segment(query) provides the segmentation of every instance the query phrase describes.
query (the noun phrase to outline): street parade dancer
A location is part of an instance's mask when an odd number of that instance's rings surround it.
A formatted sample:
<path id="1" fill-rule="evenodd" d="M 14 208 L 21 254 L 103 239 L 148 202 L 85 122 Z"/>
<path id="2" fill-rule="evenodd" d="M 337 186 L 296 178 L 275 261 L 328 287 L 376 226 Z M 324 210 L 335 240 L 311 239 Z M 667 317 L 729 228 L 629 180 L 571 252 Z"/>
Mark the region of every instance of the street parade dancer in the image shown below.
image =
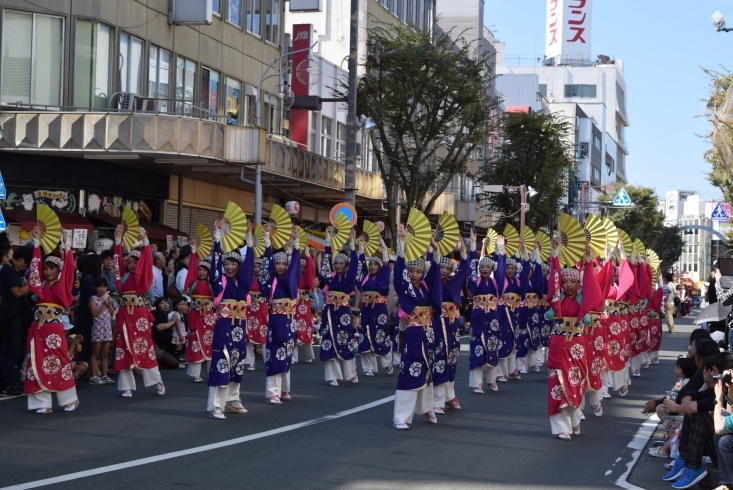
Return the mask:
<path id="1" fill-rule="evenodd" d="M 263 257 L 255 258 L 254 275 L 250 288 L 246 314 L 247 324 L 247 349 L 245 361 L 248 371 L 255 371 L 255 345 L 264 346 L 267 341 L 267 333 L 269 317 L 269 309 L 267 301 L 269 296 L 268 287 L 271 278 L 269 265 L 272 260 L 272 250 L 269 234 L 264 234 L 265 252 Z"/>
<path id="2" fill-rule="evenodd" d="M 350 298 L 355 290 L 358 267 L 358 257 L 354 242 L 354 236 L 353 229 L 349 240 L 350 256 L 338 251 L 332 260 L 332 239 L 333 227 L 328 227 L 326 231 L 326 249 L 320 273 L 320 279 L 324 285 L 325 305 L 322 316 L 322 336 L 320 352 L 320 360 L 325 362 L 325 380 L 332 386 L 338 386 L 338 380 L 346 379 L 353 383 L 359 383 L 355 365 L 355 355 L 358 347 L 354 334 Z"/>
<path id="3" fill-rule="evenodd" d="M 313 310 L 312 312 L 313 301 L 311 297 L 311 293 L 315 287 L 315 267 L 314 262 L 310 254 L 310 248 L 306 246 L 304 252 L 306 256 L 300 259 L 300 277 L 298 285 L 298 303 L 296 309 L 294 322 L 296 326 L 297 340 L 296 344 L 293 350 L 292 361 L 294 365 L 298 360 L 298 348 L 301 344 L 305 350 L 305 363 L 311 363 L 315 357 L 313 349 Z"/>
<path id="4" fill-rule="evenodd" d="M 582 280 L 582 300 L 581 309 L 583 315 L 587 314 L 590 322 L 584 326 L 583 337 L 585 344 L 585 357 L 587 365 L 587 379 L 588 395 L 593 414 L 599 417 L 603 414 L 602 405 L 604 386 L 602 374 L 604 351 L 604 337 L 601 325 L 601 315 L 605 301 L 605 297 L 597 280 L 594 261 L 591 256 L 590 246 L 586 245 L 586 260 Z M 585 399 L 583 398 L 583 408 Z"/>
<path id="5" fill-rule="evenodd" d="M 523 277 L 522 299 L 518 312 L 519 333 L 517 337 L 517 367 L 520 374 L 526 374 L 530 368 L 536 372 L 540 370 L 537 359 L 537 352 L 540 347 L 540 331 L 541 327 L 540 316 L 540 302 L 543 292 L 543 284 L 538 245 L 536 245 L 530 256 L 524 253 L 523 267 L 528 270 L 522 271 Z"/>
<path id="6" fill-rule="evenodd" d="M 643 360 L 642 358 L 645 350 L 642 333 L 641 316 L 647 317 L 644 311 L 644 300 L 641 281 L 643 278 L 641 270 L 637 261 L 636 253 L 632 251 L 629 262 L 631 273 L 634 279 L 628 291 L 628 301 L 630 336 L 630 367 L 632 376 L 637 377 L 641 376 L 640 372 Z"/>
<path id="7" fill-rule="evenodd" d="M 587 387 L 587 365 L 585 357 L 584 324 L 590 324 L 590 319 L 581 311 L 582 297 L 580 290 L 580 271 L 574 267 L 561 269 L 558 250 L 561 240 L 557 237 L 552 239 L 551 268 L 549 278 L 549 292 L 551 307 L 547 314 L 548 318 L 553 320 L 553 327 L 548 356 L 548 407 L 552 434 L 563 440 L 571 440 L 571 434 L 580 434 L 581 406 L 582 400 Z"/>
<path id="8" fill-rule="evenodd" d="M 433 312 L 433 329 L 435 333 L 435 347 L 434 352 L 435 358 L 432 372 L 433 378 L 433 411 L 437 414 L 444 414 L 446 402 L 452 410 L 460 410 L 461 406 L 455 392 L 455 382 L 458 358 L 460 351 L 459 322 L 461 302 L 461 289 L 472 271 L 471 264 L 476 262 L 476 238 L 475 231 L 471 229 L 470 240 L 470 256 L 466 251 L 465 243 L 461 237 L 459 244 L 461 256 L 460 264 L 456 265 L 450 257 L 440 257 L 440 274 L 442 294 L 442 308 Z"/>
<path id="9" fill-rule="evenodd" d="M 191 245 L 192 250 L 184 287 L 186 294 L 191 298 L 192 306 L 187 315 L 188 326 L 187 347 L 185 355 L 188 376 L 192 377 L 194 383 L 200 383 L 204 381 L 200 376 L 202 364 L 206 361 L 206 372 L 210 370 L 212 350 L 213 330 L 216 319 L 216 314 L 213 303 L 213 294 L 208 280 L 211 267 L 210 261 L 205 259 L 199 261 L 196 251 L 196 243 L 193 239 Z"/>
<path id="10" fill-rule="evenodd" d="M 161 378 L 153 343 L 151 329 L 154 319 L 147 307 L 146 294 L 150 289 L 153 281 L 152 266 L 152 255 L 148 239 L 144 229 L 140 228 L 138 234 L 138 241 L 134 243 L 127 258 L 123 261 L 123 252 L 121 242 L 123 231 L 122 225 L 117 225 L 115 232 L 114 259 L 114 273 L 117 290 L 121 292 L 122 302 L 115 317 L 116 321 L 115 361 L 113 367 L 118 373 L 118 390 L 122 391 L 122 397 L 130 398 L 137 385 L 131 368 L 142 370 L 143 383 L 146 387 L 155 385 L 157 395 L 165 395 L 165 388 Z M 121 276 L 121 271 L 125 271 L 125 264 L 128 272 Z"/>
<path id="11" fill-rule="evenodd" d="M 75 411 L 79 405 L 64 327 L 61 317 L 64 308 L 70 307 L 74 299 L 72 292 L 75 276 L 75 267 L 73 251 L 70 243 L 63 243 L 65 235 L 62 231 L 59 254 L 56 250 L 42 258 L 40 246 L 40 232 L 37 227 L 32 230 L 33 254 L 29 269 L 28 284 L 31 292 L 37 296 L 33 321 L 29 328 L 27 341 L 28 361 L 23 390 L 27 397 L 28 410 L 36 410 L 36 414 L 47 414 L 52 412 L 52 393 L 56 393 L 58 404 L 64 407 L 65 412 Z"/>
<path id="12" fill-rule="evenodd" d="M 661 285 L 653 292 L 651 284 L 647 290 L 647 302 L 645 310 L 648 319 L 649 337 L 649 359 L 654 364 L 659 364 L 659 353 L 662 335 L 662 330 L 660 314 L 662 310 L 662 302 L 664 291 Z M 647 272 L 648 277 L 652 279 L 652 270 L 647 256 L 646 260 Z M 659 273 L 659 280 L 661 280 L 661 270 Z"/>
<path id="13" fill-rule="evenodd" d="M 539 339 L 540 348 L 538 352 L 537 363 L 538 368 L 545 365 L 548 353 L 549 341 L 552 329 L 552 321 L 546 318 L 546 314 L 550 308 L 548 294 L 548 279 L 550 268 L 548 263 L 541 263 L 542 281 L 537 287 L 537 293 L 540 300 L 539 307 L 540 338 Z"/>
<path id="14" fill-rule="evenodd" d="M 360 340 L 358 349 L 360 354 L 364 376 L 371 377 L 378 372 L 377 359 L 387 374 L 393 374 L 392 355 L 392 342 L 389 335 L 389 325 L 388 300 L 391 270 L 388 264 L 389 256 L 385 242 L 380 239 L 382 257 L 364 257 L 363 237 L 360 236 L 359 261 L 362 266 L 362 279 L 358 285 L 361 292 L 361 321 L 359 330 Z"/>
<path id="15" fill-rule="evenodd" d="M 650 325 L 646 309 L 651 296 L 652 280 L 650 273 L 647 269 L 647 265 L 644 258 L 641 253 L 637 253 L 636 258 L 636 275 L 638 283 L 639 299 L 636 306 L 639 314 L 640 336 L 640 348 L 641 354 L 640 359 L 642 368 L 647 369 L 651 364 L 650 341 Z"/>
<path id="16" fill-rule="evenodd" d="M 291 238 L 287 245 L 286 251 L 280 251 L 275 253 L 269 267 L 269 279 L 267 286 L 271 311 L 269 316 L 267 340 L 264 351 L 266 371 L 266 396 L 269 404 L 281 405 L 283 400 L 291 400 L 290 369 L 297 336 L 296 327 L 293 322 L 299 295 L 298 288 L 300 265 L 300 255 L 298 247 L 298 234 L 297 227 L 293 226 Z M 269 234 L 269 226 L 265 226 L 265 235 Z"/>
<path id="17" fill-rule="evenodd" d="M 236 413 L 243 414 L 247 412 L 240 399 L 240 386 L 245 365 L 246 341 L 246 318 L 247 298 L 252 281 L 254 268 L 254 253 L 252 248 L 253 240 L 250 230 L 245 239 L 247 246 L 242 249 L 223 253 L 221 242 L 222 236 L 227 224 L 225 220 L 216 221 L 211 269 L 208 279 L 214 295 L 214 304 L 217 309 L 217 315 L 212 344 L 212 357 L 208 380 L 209 389 L 207 407 L 212 419 L 222 420 L 227 418 L 223 411 L 227 408 Z"/>
<path id="18" fill-rule="evenodd" d="M 499 235 L 496 239 L 496 262 L 486 254 L 489 238 L 484 238 L 482 245 L 482 255 L 478 263 L 478 272 L 474 262 L 471 263 L 472 269 L 469 279 L 469 294 L 473 304 L 470 320 L 469 363 L 469 385 L 475 394 L 483 394 L 484 374 L 489 388 L 493 391 L 499 391 L 496 382 L 498 375 L 498 349 L 501 344 L 498 302 L 502 292 L 498 284 L 503 284 L 504 272 L 504 237 Z"/>
<path id="19" fill-rule="evenodd" d="M 520 258 L 524 248 L 523 237 L 519 237 L 520 246 L 514 258 L 507 258 L 505 265 L 505 278 L 503 282 L 502 291 L 499 301 L 500 342 L 498 350 L 499 362 L 499 375 L 496 381 L 506 382 L 508 377 L 517 380 L 521 379 L 516 365 L 519 329 L 519 312 L 522 293 L 527 280 L 528 267 L 523 266 Z M 523 338 L 529 336 L 522 333 Z"/>
<path id="20" fill-rule="evenodd" d="M 435 339 L 432 323 L 433 311 L 441 308 L 442 286 L 439 270 L 440 255 L 433 230 L 431 266 L 429 271 L 425 276 L 425 261 L 421 258 L 405 263 L 405 243 L 407 232 L 402 228 L 398 233 L 397 252 L 394 273 L 395 290 L 399 299 L 398 309 L 400 336 L 400 346 L 402 350 L 400 370 L 396 389 L 393 422 L 393 428 L 400 430 L 408 429 L 415 413 L 424 415 L 429 423 L 437 424 L 437 418 L 433 410 L 432 369 L 430 351 Z"/>

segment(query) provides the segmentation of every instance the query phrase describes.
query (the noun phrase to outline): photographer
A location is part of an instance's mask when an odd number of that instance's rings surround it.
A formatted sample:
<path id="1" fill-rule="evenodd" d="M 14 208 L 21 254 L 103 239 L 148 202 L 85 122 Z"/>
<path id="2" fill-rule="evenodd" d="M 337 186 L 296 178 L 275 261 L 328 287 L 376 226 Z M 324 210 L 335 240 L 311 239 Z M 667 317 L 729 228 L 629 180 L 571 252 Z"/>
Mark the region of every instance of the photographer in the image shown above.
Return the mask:
<path id="1" fill-rule="evenodd" d="M 720 270 L 716 264 L 714 273 L 716 300 L 726 306 L 733 305 L 733 288 L 724 289 L 720 281 L 721 281 L 722 275 Z M 726 324 L 728 328 L 729 346 L 731 345 L 731 340 L 733 340 L 731 325 L 733 324 L 733 311 L 726 317 Z"/>
<path id="2" fill-rule="evenodd" d="M 717 380 L 715 387 L 715 407 L 713 412 L 715 432 L 714 441 L 718 458 L 719 480 L 720 485 L 730 486 L 733 481 L 733 415 L 730 414 L 733 412 L 729 396 L 733 383 L 730 370 L 725 370 L 722 378 Z"/>

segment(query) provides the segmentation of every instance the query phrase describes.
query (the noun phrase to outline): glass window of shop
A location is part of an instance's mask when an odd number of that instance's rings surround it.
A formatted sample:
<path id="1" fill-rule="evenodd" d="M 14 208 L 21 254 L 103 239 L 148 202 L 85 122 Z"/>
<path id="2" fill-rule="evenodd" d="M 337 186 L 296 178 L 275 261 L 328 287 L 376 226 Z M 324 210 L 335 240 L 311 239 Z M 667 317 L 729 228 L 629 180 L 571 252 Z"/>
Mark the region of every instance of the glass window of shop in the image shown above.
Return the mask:
<path id="1" fill-rule="evenodd" d="M 159 99 L 168 99 L 170 96 L 170 76 L 171 52 L 155 46 L 151 45 L 149 52 L 148 94 L 149 97 L 153 97 Z M 168 100 L 158 100 L 156 105 L 160 112 L 167 112 L 170 106 Z"/>
<path id="2" fill-rule="evenodd" d="M 209 113 L 203 112 L 202 117 L 214 116 L 218 115 L 219 107 L 219 96 L 220 74 L 217 72 L 202 66 L 202 83 L 201 108 Z"/>
<path id="3" fill-rule="evenodd" d="M 266 40 L 273 44 L 279 44 L 279 0 L 265 0 L 266 4 Z"/>
<path id="4" fill-rule="evenodd" d="M 196 66 L 195 62 L 181 57 L 177 57 L 176 70 L 176 87 L 175 91 L 176 107 L 176 113 L 189 114 L 193 113 L 195 86 Z"/>
<path id="5" fill-rule="evenodd" d="M 247 0 L 246 29 L 248 32 L 257 36 L 261 36 L 261 24 L 262 0 Z"/>
<path id="6" fill-rule="evenodd" d="M 228 4 L 227 21 L 241 28 L 242 26 L 242 0 L 229 0 Z"/>
<path id="7" fill-rule="evenodd" d="M 120 45 L 119 58 L 121 83 L 120 92 L 131 92 L 137 94 L 142 94 L 143 85 L 142 81 L 143 65 L 143 41 L 127 34 L 123 33 L 120 36 Z"/>
<path id="8" fill-rule="evenodd" d="M 229 125 L 240 125 L 241 100 L 241 82 L 226 76 L 226 114 L 227 118 L 226 123 Z"/>

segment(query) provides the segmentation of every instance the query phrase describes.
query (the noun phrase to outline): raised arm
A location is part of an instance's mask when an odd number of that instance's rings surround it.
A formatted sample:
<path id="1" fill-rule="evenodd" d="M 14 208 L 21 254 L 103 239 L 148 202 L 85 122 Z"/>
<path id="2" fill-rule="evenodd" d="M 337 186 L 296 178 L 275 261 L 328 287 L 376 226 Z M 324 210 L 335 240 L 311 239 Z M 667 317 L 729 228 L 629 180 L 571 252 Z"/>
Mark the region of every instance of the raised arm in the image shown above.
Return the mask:
<path id="1" fill-rule="evenodd" d="M 116 289 L 121 292 L 122 290 L 121 278 L 125 270 L 124 257 L 121 239 L 123 232 L 123 226 L 118 224 L 115 230 L 113 254 L 114 267 L 115 285 Z"/>
<path id="2" fill-rule="evenodd" d="M 221 230 L 224 224 L 220 221 L 217 221 L 216 224 L 214 236 L 214 244 L 212 254 L 212 261 L 209 273 L 209 281 L 214 298 L 218 296 L 223 292 L 223 266 L 221 240 Z"/>
<path id="3" fill-rule="evenodd" d="M 144 230 L 141 227 L 138 233 L 138 241 L 136 244 L 142 244 L 143 248 L 140 253 L 140 257 L 136 266 L 134 275 L 136 283 L 136 294 L 142 295 L 149 291 L 153 282 L 153 276 L 152 269 L 153 265 L 152 260 L 152 255 L 148 239 Z"/>
<path id="4" fill-rule="evenodd" d="M 185 294 L 193 284 L 198 277 L 198 262 L 196 248 L 197 243 L 195 239 L 191 239 L 191 245 L 190 243 L 192 251 L 190 255 L 190 260 L 189 265 L 187 269 L 187 273 L 183 289 L 180 291 Z"/>

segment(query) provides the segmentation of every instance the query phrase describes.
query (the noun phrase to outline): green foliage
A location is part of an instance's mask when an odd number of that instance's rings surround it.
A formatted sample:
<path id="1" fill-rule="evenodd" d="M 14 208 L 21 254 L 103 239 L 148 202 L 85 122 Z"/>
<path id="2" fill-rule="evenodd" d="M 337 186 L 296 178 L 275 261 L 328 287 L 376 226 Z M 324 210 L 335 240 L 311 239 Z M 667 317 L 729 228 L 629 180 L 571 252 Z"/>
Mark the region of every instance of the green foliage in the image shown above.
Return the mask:
<path id="1" fill-rule="evenodd" d="M 625 188 L 634 206 L 630 208 L 616 208 L 609 206 L 616 192 L 599 196 L 600 201 L 608 202 L 607 215 L 617 227 L 628 233 L 632 240 L 638 238 L 649 248 L 655 251 L 659 256 L 662 262 L 660 270 L 670 270 L 672 266 L 682 255 L 683 243 L 678 227 L 664 227 L 664 214 L 658 210 L 659 199 L 653 188 L 640 186 L 626 185 Z M 619 190 L 621 186 L 617 185 L 615 191 Z"/>
<path id="2" fill-rule="evenodd" d="M 569 121 L 552 114 L 538 113 L 505 113 L 500 120 L 499 133 L 502 139 L 493 156 L 487 160 L 482 170 L 481 180 L 488 184 L 518 186 L 523 184 L 531 187 L 537 191 L 537 195 L 527 198 L 529 209 L 525 217 L 527 225 L 534 230 L 546 226 L 555 219 L 567 190 L 568 174 L 573 165 L 574 146 L 571 142 L 572 126 Z M 506 192 L 499 194 L 488 194 L 482 199 L 490 208 L 501 212 L 503 216 L 494 228 L 501 231 L 506 223 L 519 224 L 520 196 L 518 192 Z"/>

